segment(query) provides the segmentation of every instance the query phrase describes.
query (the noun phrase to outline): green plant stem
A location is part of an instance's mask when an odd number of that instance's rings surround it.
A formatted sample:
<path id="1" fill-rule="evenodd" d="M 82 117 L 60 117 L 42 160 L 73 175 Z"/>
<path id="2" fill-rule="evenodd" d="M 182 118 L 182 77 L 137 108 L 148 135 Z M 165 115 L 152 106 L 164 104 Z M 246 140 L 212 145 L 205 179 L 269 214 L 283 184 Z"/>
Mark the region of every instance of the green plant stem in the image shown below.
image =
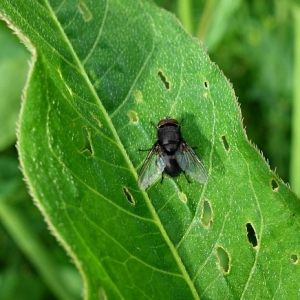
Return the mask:
<path id="1" fill-rule="evenodd" d="M 207 0 L 205 6 L 197 31 L 197 38 L 201 40 L 206 47 L 211 51 L 217 47 L 226 33 L 228 28 L 230 28 L 232 23 L 232 18 L 234 18 L 238 10 L 241 5 L 241 0 Z"/>
<path id="2" fill-rule="evenodd" d="M 197 31 L 196 36 L 199 40 L 204 41 L 211 21 L 215 6 L 215 0 L 210 0 L 206 1 L 205 7 L 201 18 L 199 23 Z"/>
<path id="3" fill-rule="evenodd" d="M 300 73 L 300 6 L 295 5 L 293 11 L 294 15 L 294 66 L 293 103 L 292 129 L 291 153 L 290 166 L 290 180 L 291 186 L 296 193 L 300 194 L 300 154 L 299 156 L 300 150 L 300 87 L 299 83 Z"/>
<path id="4" fill-rule="evenodd" d="M 192 18 L 191 11 L 191 1 L 189 0 L 178 0 L 178 4 L 177 8 L 178 16 L 183 26 L 188 33 L 193 34 Z"/>
<path id="5" fill-rule="evenodd" d="M 3 198 L 0 198 L 0 218 L 3 224 L 3 225 L 12 237 L 18 246 L 35 267 L 55 296 L 59 299 L 74 299 L 74 295 L 70 292 L 69 292 L 60 275 L 60 271 L 53 261 L 50 255 L 47 254 L 47 250 L 42 246 L 37 237 L 29 229 L 31 226 L 16 208 Z"/>

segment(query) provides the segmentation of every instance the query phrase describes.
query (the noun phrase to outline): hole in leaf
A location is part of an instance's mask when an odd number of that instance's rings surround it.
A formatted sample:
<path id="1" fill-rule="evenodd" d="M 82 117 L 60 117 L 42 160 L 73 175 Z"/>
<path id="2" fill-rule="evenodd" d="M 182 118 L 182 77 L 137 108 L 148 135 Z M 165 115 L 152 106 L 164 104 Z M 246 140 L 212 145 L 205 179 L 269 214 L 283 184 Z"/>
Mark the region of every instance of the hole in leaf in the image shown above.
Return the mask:
<path id="1" fill-rule="evenodd" d="M 94 115 L 91 111 L 90 114 L 92 117 L 96 122 L 100 129 L 102 127 L 102 123 L 100 121 L 96 116 L 97 115 Z"/>
<path id="2" fill-rule="evenodd" d="M 230 148 L 225 135 L 221 135 L 221 140 L 223 144 L 224 148 L 228 153 L 229 149 Z"/>
<path id="3" fill-rule="evenodd" d="M 296 254 L 291 254 L 290 257 L 292 263 L 294 264 L 298 264 L 298 255 Z"/>
<path id="4" fill-rule="evenodd" d="M 81 1 L 78 3 L 78 7 L 79 11 L 83 18 L 85 22 L 88 22 L 92 20 L 93 16 L 91 12 L 87 6 L 83 1 Z"/>
<path id="5" fill-rule="evenodd" d="M 204 227 L 209 227 L 213 221 L 212 210 L 211 204 L 206 198 L 203 202 L 202 212 L 201 215 L 200 220 Z"/>
<path id="6" fill-rule="evenodd" d="M 208 81 L 205 80 L 203 83 L 204 84 L 204 88 L 207 89 L 209 88 L 209 84 Z"/>
<path id="7" fill-rule="evenodd" d="M 164 84 L 166 89 L 169 90 L 170 88 L 170 83 L 166 77 L 161 70 L 157 70 L 159 71 L 157 73 L 159 77 Z"/>
<path id="8" fill-rule="evenodd" d="M 178 196 L 181 201 L 186 204 L 188 201 L 186 194 L 182 192 L 178 192 Z"/>
<path id="9" fill-rule="evenodd" d="M 247 234 L 247 238 L 249 242 L 253 247 L 257 247 L 257 239 L 256 234 L 254 228 L 251 223 L 247 223 L 246 226 Z"/>
<path id="10" fill-rule="evenodd" d="M 127 188 L 128 187 L 123 187 L 122 189 L 124 194 L 126 198 L 130 204 L 135 205 L 135 201 L 133 197 Z"/>
<path id="11" fill-rule="evenodd" d="M 271 179 L 271 187 L 274 192 L 278 192 L 279 188 L 279 186 L 276 180 L 275 179 Z"/>
<path id="12" fill-rule="evenodd" d="M 132 110 L 129 110 L 127 114 L 129 118 L 131 123 L 137 124 L 139 120 L 138 116 L 136 112 Z"/>
<path id="13" fill-rule="evenodd" d="M 91 135 L 89 129 L 85 126 L 83 126 L 82 129 L 83 129 L 84 145 L 80 152 L 87 155 L 93 155 L 93 149 L 91 141 Z"/>
<path id="14" fill-rule="evenodd" d="M 216 248 L 216 252 L 218 260 L 219 265 L 221 270 L 224 274 L 228 274 L 230 272 L 231 260 L 229 253 L 223 247 L 219 246 Z"/>
<path id="15" fill-rule="evenodd" d="M 137 103 L 141 103 L 143 100 L 143 95 L 141 91 L 139 90 L 134 90 L 133 95 L 136 102 Z"/>

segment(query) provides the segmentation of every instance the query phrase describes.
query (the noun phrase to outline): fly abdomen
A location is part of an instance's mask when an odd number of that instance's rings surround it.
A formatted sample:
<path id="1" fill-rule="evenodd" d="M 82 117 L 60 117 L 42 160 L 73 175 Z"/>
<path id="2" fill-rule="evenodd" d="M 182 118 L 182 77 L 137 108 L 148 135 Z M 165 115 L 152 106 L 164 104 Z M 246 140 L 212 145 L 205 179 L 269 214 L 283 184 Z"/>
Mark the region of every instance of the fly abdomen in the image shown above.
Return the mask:
<path id="1" fill-rule="evenodd" d="M 161 155 L 165 164 L 165 167 L 164 172 L 170 176 L 173 177 L 179 176 L 182 170 L 179 165 L 174 154 L 171 155 L 166 153 L 162 153 Z"/>

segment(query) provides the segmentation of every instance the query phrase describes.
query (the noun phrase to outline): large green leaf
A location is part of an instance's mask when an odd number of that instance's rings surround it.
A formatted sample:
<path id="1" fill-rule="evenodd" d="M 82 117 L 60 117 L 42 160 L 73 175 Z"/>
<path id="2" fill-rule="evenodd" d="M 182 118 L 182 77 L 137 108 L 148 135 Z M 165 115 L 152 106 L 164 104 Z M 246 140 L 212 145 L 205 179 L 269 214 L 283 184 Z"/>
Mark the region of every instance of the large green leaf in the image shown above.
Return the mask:
<path id="1" fill-rule="evenodd" d="M 260 154 L 248 141 L 242 126 L 240 112 L 232 87 L 217 67 L 209 59 L 200 43 L 188 36 L 174 18 L 148 1 L 42 1 L 1 1 L 1 15 L 16 28 L 21 38 L 28 37 L 36 51 L 35 58 L 22 109 L 19 132 L 19 152 L 24 175 L 38 205 L 55 234 L 74 260 L 84 279 L 86 297 L 90 299 L 100 297 L 133 299 L 148 298 L 154 299 L 285 298 L 294 299 L 299 296 L 299 268 L 298 259 L 300 243 L 298 236 L 300 202 L 270 169 Z M 183 121 L 182 126 L 183 136 L 193 146 L 198 146 L 197 152 L 208 169 L 209 181 L 204 186 L 194 181 L 190 185 L 183 176 L 176 178 L 165 178 L 163 184 L 155 183 L 146 192 L 139 190 L 137 183 L 137 171 L 146 155 L 137 148 L 151 148 L 157 135 L 150 122 L 156 122 L 168 115 Z"/>

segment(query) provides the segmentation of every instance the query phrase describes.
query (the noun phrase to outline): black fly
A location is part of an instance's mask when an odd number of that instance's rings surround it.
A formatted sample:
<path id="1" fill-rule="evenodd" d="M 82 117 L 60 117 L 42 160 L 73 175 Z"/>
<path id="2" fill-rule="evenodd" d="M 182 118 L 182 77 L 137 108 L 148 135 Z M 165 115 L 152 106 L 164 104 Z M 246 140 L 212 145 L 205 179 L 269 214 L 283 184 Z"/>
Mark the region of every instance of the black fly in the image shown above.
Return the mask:
<path id="1" fill-rule="evenodd" d="M 201 183 L 207 182 L 208 178 L 207 172 L 203 164 L 194 151 L 182 137 L 180 125 L 177 120 L 167 117 L 160 121 L 157 126 L 157 140 L 149 152 L 144 162 L 139 174 L 138 184 L 141 189 L 145 189 L 150 185 L 162 174 L 162 181 L 164 172 L 165 173 L 172 177 L 177 177 L 182 171 L 188 180 L 186 173 L 197 181 Z"/>

